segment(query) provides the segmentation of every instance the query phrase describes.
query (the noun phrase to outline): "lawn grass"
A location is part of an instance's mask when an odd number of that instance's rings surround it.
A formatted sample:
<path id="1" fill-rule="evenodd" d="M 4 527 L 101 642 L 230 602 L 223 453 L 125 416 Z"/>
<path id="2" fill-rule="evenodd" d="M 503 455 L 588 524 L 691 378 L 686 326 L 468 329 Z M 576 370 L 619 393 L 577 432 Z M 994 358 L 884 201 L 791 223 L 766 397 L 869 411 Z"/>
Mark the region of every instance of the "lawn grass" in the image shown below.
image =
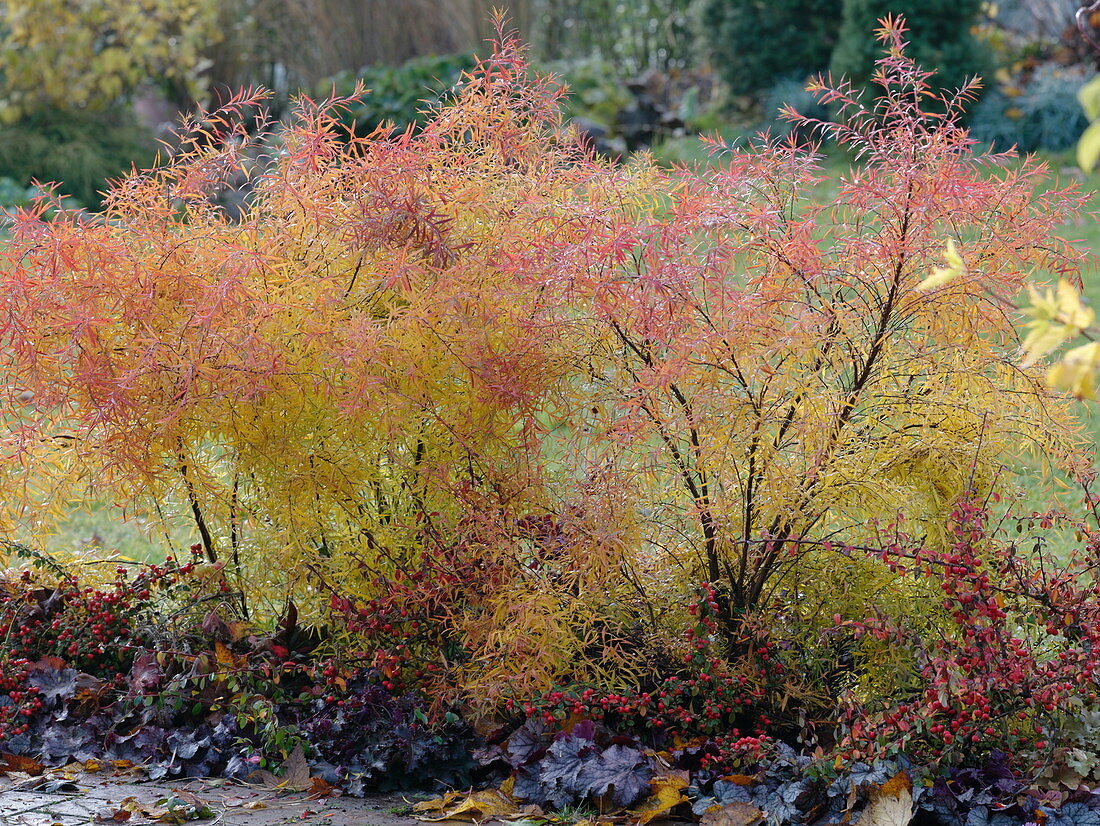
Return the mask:
<path id="1" fill-rule="evenodd" d="M 70 509 L 65 519 L 56 526 L 56 532 L 46 537 L 41 543 L 42 549 L 62 558 L 84 550 L 106 551 L 134 561 L 162 562 L 169 551 L 178 555 L 200 539 L 197 530 L 182 520 L 174 521 L 172 525 L 166 528 L 159 516 L 151 510 L 125 514 L 121 508 L 105 498 L 78 505 Z"/>

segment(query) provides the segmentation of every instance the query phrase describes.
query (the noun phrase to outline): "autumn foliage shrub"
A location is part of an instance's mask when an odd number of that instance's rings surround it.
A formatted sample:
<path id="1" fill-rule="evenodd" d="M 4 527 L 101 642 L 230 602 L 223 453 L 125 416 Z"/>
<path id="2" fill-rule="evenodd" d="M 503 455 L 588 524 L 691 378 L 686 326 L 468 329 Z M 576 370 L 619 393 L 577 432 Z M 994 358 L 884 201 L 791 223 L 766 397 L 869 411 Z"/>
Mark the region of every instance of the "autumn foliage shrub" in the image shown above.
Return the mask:
<path id="1" fill-rule="evenodd" d="M 904 56 L 902 25 L 887 22 L 877 103 L 865 109 L 846 86 L 814 88 L 845 117 L 830 133 L 862 158 L 822 204 L 810 197 L 821 177 L 815 157 L 792 144 L 763 143 L 725 156 L 712 170 L 660 170 L 643 158 L 621 166 L 599 160 L 559 124 L 553 83 L 531 76 L 518 44 L 507 40 L 416 133 L 385 130 L 349 137 L 339 121 L 354 98 L 300 103 L 276 150 L 257 167 L 246 149 L 258 96 L 243 94 L 224 111 L 203 116 L 179 153 L 162 167 L 130 177 L 110 193 L 101 217 L 63 212 L 46 221 L 46 202 L 16 218 L 0 284 L 5 382 L 4 502 L 40 514 L 60 498 L 91 489 L 149 501 L 196 521 L 206 553 L 259 616 L 277 616 L 292 598 L 306 620 L 324 628 L 336 653 L 490 711 L 568 684 L 593 684 L 606 694 L 683 675 L 690 604 L 701 581 L 713 587 L 712 653 L 732 680 L 753 673 L 763 648 L 808 695 L 831 651 L 815 647 L 813 630 L 881 611 L 928 628 L 951 626 L 931 588 L 915 587 L 874 554 L 837 554 L 824 541 L 876 547 L 880 526 L 899 519 L 934 552 L 952 547 L 951 516 L 960 495 L 986 495 L 1009 483 L 1002 465 L 1027 449 L 1066 467 L 1079 452 L 1070 414 L 1033 369 L 1020 369 L 1009 303 L 1034 272 L 1074 278 L 1080 255 L 1053 234 L 1082 199 L 1070 190 L 1044 188 L 1041 165 L 978 154 L 956 118 L 969 90 L 924 112 L 928 76 Z M 212 198 L 240 170 L 253 176 L 250 205 L 235 221 Z M 766 648 L 794 627 L 806 629 L 805 655 Z M 927 280 L 947 260 L 955 278 Z"/>
<path id="2" fill-rule="evenodd" d="M 535 681 L 575 659 L 604 617 L 595 604 L 625 598 L 624 546 L 616 537 L 614 503 L 584 505 L 584 487 L 554 491 L 544 450 L 551 403 L 576 375 L 579 326 L 550 301 L 551 270 L 573 268 L 573 260 L 521 263 L 531 245 L 568 247 L 584 238 L 589 182 L 619 177 L 554 132 L 557 104 L 544 85 L 524 86 L 525 68 L 512 45 L 480 71 L 460 97 L 416 135 L 380 133 L 347 142 L 336 121 L 344 102 L 302 103 L 297 124 L 281 134 L 282 149 L 255 183 L 251 210 L 237 223 L 208 200 L 249 140 L 240 125 L 212 115 L 170 165 L 124 182 L 108 199 L 102 219 L 69 213 L 47 224 L 38 210 L 16 221 L 5 282 L 14 289 L 5 308 L 10 481 L 42 505 L 90 484 L 182 506 L 196 521 L 210 562 L 221 561 L 262 610 L 276 611 L 290 593 L 313 621 L 322 620 L 333 599 L 391 598 L 391 587 L 430 563 L 462 574 L 433 617 L 506 674 L 513 660 L 484 650 L 532 658 L 525 671 Z M 548 536 L 529 526 L 545 516 L 561 524 Z"/>

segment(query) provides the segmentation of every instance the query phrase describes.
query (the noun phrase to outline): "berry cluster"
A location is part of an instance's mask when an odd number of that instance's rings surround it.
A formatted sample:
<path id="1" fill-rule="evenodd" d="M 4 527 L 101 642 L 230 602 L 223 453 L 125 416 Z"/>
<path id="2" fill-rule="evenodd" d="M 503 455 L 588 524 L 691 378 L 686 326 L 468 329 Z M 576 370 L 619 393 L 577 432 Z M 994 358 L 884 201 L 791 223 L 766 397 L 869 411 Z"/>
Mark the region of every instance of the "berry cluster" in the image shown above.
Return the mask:
<path id="1" fill-rule="evenodd" d="M 31 664 L 27 659 L 17 658 L 4 660 L 0 675 L 0 743 L 9 737 L 24 733 L 27 729 L 27 720 L 39 711 L 44 706 L 37 689 L 26 684 Z"/>
<path id="2" fill-rule="evenodd" d="M 13 661 L 35 662 L 44 657 L 60 657 L 72 667 L 109 681 L 121 682 L 132 658 L 128 649 L 139 632 L 143 618 L 149 617 L 157 596 L 177 587 L 193 568 L 193 564 L 178 565 L 171 559 L 163 565 L 143 565 L 133 574 L 124 566 L 116 567 L 114 580 L 106 586 L 81 585 L 74 575 L 64 572 L 48 585 L 39 582 L 31 571 L 23 571 L 15 581 L 6 583 L 0 590 L 0 639 L 4 639 L 3 654 Z"/>
<path id="3" fill-rule="evenodd" d="M 850 696 L 846 702 L 847 756 L 858 759 L 902 751 L 936 762 L 964 753 L 1009 748 L 1013 754 L 1034 754 L 1048 746 L 1049 733 L 1059 709 L 1079 701 L 1094 707 L 1098 701 L 1100 626 L 1095 589 L 1085 578 L 1047 577 L 1032 569 L 1033 564 L 986 530 L 986 510 L 965 502 L 954 513 L 954 541 L 949 548 L 885 549 L 880 556 L 895 574 L 939 583 L 945 620 L 941 635 L 930 640 L 885 618 L 846 623 L 854 635 L 907 653 L 919 688 L 884 710 L 870 710 Z"/>
<path id="4" fill-rule="evenodd" d="M 534 702 L 508 702 L 508 710 L 521 710 L 529 718 L 540 717 L 552 728 L 581 718 L 604 724 L 612 731 L 639 733 L 649 732 L 653 739 L 691 741 L 700 744 L 696 750 L 701 767 L 722 773 L 757 761 L 770 742 L 764 731 L 771 721 L 759 712 L 770 671 L 770 647 L 762 642 L 752 648 L 760 663 L 742 663 L 737 674 L 714 651 L 718 630 L 717 592 L 710 584 L 701 585 L 697 600 L 688 607 L 697 624 L 685 632 L 689 646 L 680 673 L 662 678 L 647 690 L 608 692 L 589 687 L 571 686 L 552 690 Z M 754 734 L 741 735 L 747 726 Z"/>

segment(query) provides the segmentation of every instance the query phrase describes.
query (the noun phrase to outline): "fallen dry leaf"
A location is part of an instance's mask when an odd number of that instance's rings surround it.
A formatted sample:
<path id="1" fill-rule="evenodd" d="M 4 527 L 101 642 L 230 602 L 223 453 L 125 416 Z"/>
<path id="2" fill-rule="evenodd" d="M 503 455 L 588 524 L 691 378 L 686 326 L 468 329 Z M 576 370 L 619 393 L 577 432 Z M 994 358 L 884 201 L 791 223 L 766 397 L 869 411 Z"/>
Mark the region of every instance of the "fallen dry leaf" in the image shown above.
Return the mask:
<path id="1" fill-rule="evenodd" d="M 913 817 L 912 783 L 907 773 L 901 772 L 877 788 L 871 790 L 870 803 L 857 822 L 857 826 L 908 826 Z"/>
<path id="2" fill-rule="evenodd" d="M 130 820 L 133 813 L 127 810 L 121 810 L 108 811 L 95 815 L 95 822 L 100 823 L 124 823 Z"/>
<path id="3" fill-rule="evenodd" d="M 333 787 L 321 777 L 311 777 L 311 785 L 308 790 L 307 799 L 314 800 L 330 797 L 333 793 Z"/>
<path id="4" fill-rule="evenodd" d="M 0 754 L 0 773 L 6 774 L 21 773 L 32 776 L 36 776 L 42 774 L 45 770 L 45 766 L 37 761 L 27 757 L 4 752 Z"/>
<path id="5" fill-rule="evenodd" d="M 643 826 L 653 820 L 667 814 L 678 805 L 689 800 L 682 792 L 689 784 L 686 772 L 682 773 L 677 772 L 655 777 L 649 782 L 653 793 L 639 805 L 629 810 L 628 814 Z"/>
<path id="6" fill-rule="evenodd" d="M 127 823 L 136 814 L 143 817 L 147 815 L 147 809 L 134 797 L 126 797 L 117 806 L 113 806 L 95 815 L 95 823 Z"/>
<path id="7" fill-rule="evenodd" d="M 722 779 L 740 786 L 750 786 L 757 780 L 754 776 L 743 774 L 731 774 L 720 779 Z"/>
<path id="8" fill-rule="evenodd" d="M 248 775 L 247 781 L 261 786 L 266 789 L 273 790 L 300 792 L 310 790 L 312 786 L 309 768 L 300 744 L 292 752 L 282 765 L 282 777 L 265 770 L 257 770 Z"/>
<path id="9" fill-rule="evenodd" d="M 470 793 L 450 792 L 443 796 L 431 800 L 419 802 L 413 806 L 415 818 L 426 821 L 461 820 L 478 821 L 511 817 L 517 812 L 516 802 L 507 794 L 497 788 L 483 791 Z"/>
<path id="10" fill-rule="evenodd" d="M 765 815 L 760 809 L 746 803 L 735 801 L 718 808 L 706 812 L 701 819 L 700 826 L 754 826 L 763 822 Z"/>

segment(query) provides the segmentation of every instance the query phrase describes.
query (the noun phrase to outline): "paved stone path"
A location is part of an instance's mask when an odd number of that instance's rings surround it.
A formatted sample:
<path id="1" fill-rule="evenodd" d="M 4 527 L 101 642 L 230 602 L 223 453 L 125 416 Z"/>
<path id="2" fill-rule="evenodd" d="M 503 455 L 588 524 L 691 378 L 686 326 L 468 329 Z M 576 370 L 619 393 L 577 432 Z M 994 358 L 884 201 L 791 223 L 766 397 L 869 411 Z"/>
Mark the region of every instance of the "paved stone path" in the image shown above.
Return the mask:
<path id="1" fill-rule="evenodd" d="M 172 822 L 212 826 L 288 826 L 292 824 L 311 824 L 315 826 L 424 826 L 405 814 L 410 803 L 398 795 L 360 799 L 341 797 L 310 799 L 303 793 L 284 793 L 217 780 L 192 780 L 141 782 L 133 774 L 119 775 L 100 773 L 75 775 L 70 779 L 53 777 L 12 780 L 0 777 L 0 826 L 84 826 L 88 824 L 146 824 Z M 203 819 L 192 817 L 201 812 Z"/>

